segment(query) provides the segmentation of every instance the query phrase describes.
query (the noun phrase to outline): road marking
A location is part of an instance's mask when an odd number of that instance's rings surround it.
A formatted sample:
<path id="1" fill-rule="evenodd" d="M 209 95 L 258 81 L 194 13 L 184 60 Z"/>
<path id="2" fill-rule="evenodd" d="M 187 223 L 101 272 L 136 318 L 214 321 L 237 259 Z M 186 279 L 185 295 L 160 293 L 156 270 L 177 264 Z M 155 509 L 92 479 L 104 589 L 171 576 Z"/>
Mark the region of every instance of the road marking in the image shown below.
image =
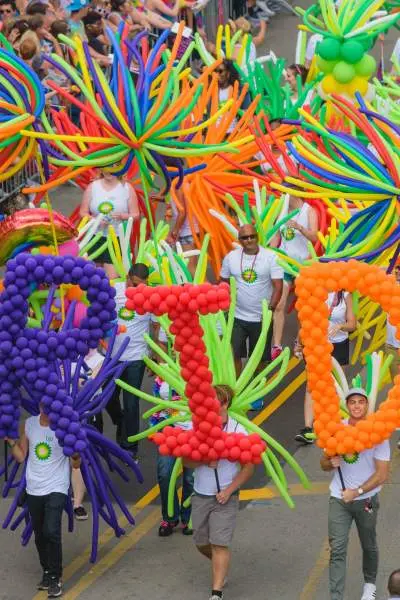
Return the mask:
<path id="1" fill-rule="evenodd" d="M 299 598 L 299 600 L 313 600 L 316 596 L 317 590 L 324 572 L 329 563 L 329 554 L 330 556 L 328 536 L 326 537 L 323 542 L 316 562 L 313 567 L 309 575 L 305 585 Z"/>
<path id="2" fill-rule="evenodd" d="M 95 564 L 85 576 L 81 578 L 77 584 L 63 595 L 64 600 L 74 600 L 89 587 L 100 577 L 110 569 L 115 564 L 135 545 L 159 522 L 160 514 L 159 507 L 153 509 L 147 517 L 128 534 L 122 537 L 120 542 L 114 548 Z"/>
<path id="3" fill-rule="evenodd" d="M 292 496 L 325 495 L 329 489 L 329 481 L 321 481 L 319 482 L 312 482 L 311 487 L 307 490 L 301 483 L 289 485 L 288 493 Z M 263 488 L 251 489 L 245 489 L 240 491 L 239 499 L 242 501 L 259 500 L 270 499 L 280 497 L 279 491 L 273 486 L 267 486 Z"/>
<path id="4" fill-rule="evenodd" d="M 79 588 L 82 591 L 90 585 L 108 569 L 100 572 L 96 567 L 101 562 L 104 566 L 109 558 L 110 562 L 108 568 L 109 568 L 123 556 L 118 550 L 125 540 L 128 537 L 139 527 L 136 525 L 134 530 L 126 536 L 122 537 L 120 542 L 112 549 L 87 573 L 83 575 L 77 583 L 64 597 L 67 600 L 72 600 L 78 597 L 74 591 Z M 305 373 L 304 371 L 294 380 L 279 394 L 275 400 L 253 419 L 253 422 L 260 426 L 272 413 L 279 409 L 305 380 Z M 91 548 L 89 545 L 84 551 L 65 568 L 63 578 L 64 582 L 71 578 L 88 560 Z M 142 510 L 158 497 L 159 493 L 159 487 L 157 484 L 130 509 L 134 515 L 137 514 L 138 510 Z M 99 538 L 99 550 L 104 545 L 108 543 L 114 534 L 113 528 L 108 528 Z M 297 358 L 293 358 L 289 361 L 286 376 L 297 366 L 299 362 Z M 34 596 L 32 600 L 43 600 L 43 595 L 39 593 Z M 120 521 L 121 527 L 125 527 L 128 523 L 125 517 Z M 151 524 L 148 528 L 147 532 L 155 525 Z M 159 519 L 159 510 L 157 507 L 156 511 Z M 90 584 L 86 585 L 86 580 L 90 580 Z M 93 577 L 93 573 L 98 574 Z M 127 551 L 131 546 L 124 550 Z"/>
<path id="5" fill-rule="evenodd" d="M 287 401 L 292 394 L 305 382 L 306 378 L 305 371 L 302 371 L 280 394 L 253 419 L 253 422 L 257 425 L 261 424 L 283 404 Z M 298 362 L 296 359 L 296 364 Z"/>

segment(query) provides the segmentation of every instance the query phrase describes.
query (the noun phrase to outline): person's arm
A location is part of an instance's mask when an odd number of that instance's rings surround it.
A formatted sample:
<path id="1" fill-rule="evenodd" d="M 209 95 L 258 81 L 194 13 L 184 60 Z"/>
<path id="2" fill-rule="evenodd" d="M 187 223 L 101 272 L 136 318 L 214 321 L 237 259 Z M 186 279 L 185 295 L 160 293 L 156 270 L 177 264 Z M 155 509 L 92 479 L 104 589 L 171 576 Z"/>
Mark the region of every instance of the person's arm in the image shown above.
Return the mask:
<path id="1" fill-rule="evenodd" d="M 328 472 L 340 466 L 340 456 L 336 456 L 330 457 L 325 454 L 323 454 L 320 460 L 320 465 L 322 470 Z"/>
<path id="2" fill-rule="evenodd" d="M 375 465 L 375 471 L 372 476 L 368 479 L 356 489 L 345 489 L 342 493 L 343 502 L 348 503 L 356 500 L 359 495 L 358 489 L 362 488 L 364 494 L 369 492 L 377 487 L 383 485 L 387 481 L 389 473 L 390 464 L 390 460 L 382 460 L 374 459 Z"/>
<path id="3" fill-rule="evenodd" d="M 229 261 L 229 254 L 224 257 L 221 268 L 219 280 L 218 281 L 219 283 L 224 282 L 229 284 L 230 282 L 231 271 Z"/>
<path id="4" fill-rule="evenodd" d="M 81 458 L 79 454 L 77 453 L 76 453 L 72 455 L 70 460 L 72 468 L 75 469 L 79 469 L 81 465 Z"/>
<path id="5" fill-rule="evenodd" d="M 269 309 L 273 311 L 275 310 L 279 302 L 282 295 L 283 285 L 283 279 L 272 279 L 272 282 L 273 290 L 271 298 L 269 302 Z"/>
<path id="6" fill-rule="evenodd" d="M 304 227 L 292 219 L 287 222 L 287 226 L 297 230 L 309 241 L 313 243 L 318 242 L 318 220 L 317 215 L 315 210 L 310 207 L 309 211 L 308 220 L 308 228 Z"/>
<path id="7" fill-rule="evenodd" d="M 100 53 L 96 51 L 93 47 L 89 45 L 88 48 L 91 58 L 95 59 L 101 67 L 108 67 L 111 63 L 111 59 L 107 56 Z"/>
<path id="8" fill-rule="evenodd" d="M 181 8 L 180 4 L 180 0 L 175 0 L 174 6 L 170 7 L 161 0 L 152 0 L 149 4 L 150 9 L 171 17 L 176 17 L 178 14 Z"/>
<path id="9" fill-rule="evenodd" d="M 177 216 L 174 225 L 171 229 L 167 239 L 168 243 L 175 243 L 179 236 L 180 231 L 185 221 L 187 213 L 187 208 L 185 196 L 182 189 L 176 190 L 175 189 L 175 193 L 179 202 L 176 202 L 172 199 L 175 205 L 177 212 Z"/>
<path id="10" fill-rule="evenodd" d="M 20 436 L 19 440 L 15 440 L 8 438 L 7 439 L 8 444 L 11 450 L 13 456 L 15 460 L 19 463 L 24 462 L 27 456 L 29 446 L 28 439 L 25 432 L 25 423 L 23 423 L 20 428 Z"/>
<path id="11" fill-rule="evenodd" d="M 267 25 L 266 21 L 262 20 L 260 20 L 260 30 L 256 36 L 253 36 L 252 41 L 256 47 L 260 45 L 264 42 L 267 29 Z"/>
<path id="12" fill-rule="evenodd" d="M 139 208 L 137 196 L 135 190 L 131 184 L 127 184 L 130 190 L 129 194 L 128 203 L 128 213 L 122 213 L 114 214 L 113 217 L 122 220 L 126 220 L 131 217 L 135 220 L 139 220 Z"/>
<path id="13" fill-rule="evenodd" d="M 90 204 L 92 188 L 92 184 L 89 184 L 85 190 L 83 196 L 82 201 L 80 207 L 79 213 L 81 217 L 90 216 L 91 216 L 89 208 Z"/>
<path id="14" fill-rule="evenodd" d="M 255 468 L 253 464 L 245 464 L 229 486 L 220 492 L 216 494 L 216 498 L 219 503 L 222 504 L 226 504 L 233 493 L 240 489 L 240 487 L 246 483 L 254 473 Z"/>

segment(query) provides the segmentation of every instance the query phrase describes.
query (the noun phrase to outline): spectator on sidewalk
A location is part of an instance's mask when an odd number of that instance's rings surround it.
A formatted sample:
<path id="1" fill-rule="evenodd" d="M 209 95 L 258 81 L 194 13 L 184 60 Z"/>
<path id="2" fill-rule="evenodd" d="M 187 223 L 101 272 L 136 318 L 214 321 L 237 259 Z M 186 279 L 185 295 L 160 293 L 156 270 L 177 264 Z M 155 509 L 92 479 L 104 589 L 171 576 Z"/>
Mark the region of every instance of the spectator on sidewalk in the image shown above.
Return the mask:
<path id="1" fill-rule="evenodd" d="M 194 495 L 192 499 L 192 517 L 195 543 L 199 552 L 212 562 L 212 590 L 210 600 L 221 600 L 223 596 L 223 589 L 227 577 L 231 555 L 230 548 L 234 533 L 239 505 L 239 491 L 241 486 L 245 484 L 254 472 L 254 465 L 250 464 L 242 466 L 224 459 L 209 464 L 199 463 L 184 458 L 184 466 L 194 468 Z M 217 397 L 220 403 L 220 413 L 224 430 L 229 433 L 237 432 L 247 434 L 246 430 L 235 420 L 227 414 L 234 395 L 233 391 L 228 385 L 216 385 L 215 389 Z"/>
<path id="2" fill-rule="evenodd" d="M 253 225 L 243 225 L 239 230 L 239 241 L 242 247 L 231 251 L 223 260 L 220 276 L 221 280 L 229 283 L 229 278 L 233 275 L 237 284 L 237 297 L 232 337 L 232 341 L 236 370 L 238 376 L 242 369 L 242 359 L 250 356 L 254 349 L 261 332 L 262 324 L 262 300 L 266 299 L 270 309 L 274 311 L 280 300 L 282 294 L 283 280 L 283 269 L 278 266 L 275 253 L 271 250 L 259 246 L 257 231 Z M 271 359 L 272 326 L 270 327 L 265 348 L 260 365 L 260 371 Z M 247 342 L 249 342 L 249 348 L 247 353 Z"/>
<path id="3" fill-rule="evenodd" d="M 4 24 L 12 20 L 14 20 L 17 16 L 17 8 L 14 0 L 0 0 L 0 21 Z"/>
<path id="4" fill-rule="evenodd" d="M 388 584 L 389 599 L 387 600 L 400 600 L 400 569 L 396 569 L 398 570 L 393 571 L 389 577 Z"/>
<path id="5" fill-rule="evenodd" d="M 23 463 L 27 457 L 26 484 L 27 503 L 35 537 L 35 542 L 43 572 L 42 579 L 38 585 L 38 590 L 47 590 L 49 599 L 62 596 L 62 514 L 65 506 L 70 485 L 70 459 L 64 455 L 63 451 L 54 433 L 49 426 L 49 419 L 40 404 L 40 414 L 27 419 L 21 431 L 21 436 L 19 440 L 7 439 L 16 462 Z M 80 469 L 80 455 L 72 455 L 71 462 L 73 469 Z"/>
<path id="6" fill-rule="evenodd" d="M 345 587 L 347 550 L 349 534 L 353 519 L 356 524 L 363 553 L 363 564 L 364 586 L 361 600 L 376 600 L 376 581 L 378 566 L 378 550 L 376 536 L 376 529 L 379 506 L 378 494 L 388 477 L 390 462 L 390 442 L 386 440 L 376 446 L 360 452 L 355 462 L 346 462 L 342 456 L 330 457 L 324 454 L 321 459 L 321 468 L 325 471 L 335 471 L 330 486 L 329 512 L 328 521 L 330 552 L 329 583 L 331 600 L 343 600 Z M 346 404 L 350 415 L 346 423 L 353 426 L 367 417 L 369 404 L 368 396 L 362 388 L 351 388 L 346 397 Z"/>

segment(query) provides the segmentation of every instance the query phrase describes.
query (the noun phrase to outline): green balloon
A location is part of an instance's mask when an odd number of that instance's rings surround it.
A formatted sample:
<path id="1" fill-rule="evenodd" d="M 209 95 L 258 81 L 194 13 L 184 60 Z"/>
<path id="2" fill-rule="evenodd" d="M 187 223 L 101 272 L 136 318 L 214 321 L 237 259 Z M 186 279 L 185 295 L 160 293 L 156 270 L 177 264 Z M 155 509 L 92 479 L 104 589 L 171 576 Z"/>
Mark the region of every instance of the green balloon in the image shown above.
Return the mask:
<path id="1" fill-rule="evenodd" d="M 333 70 L 333 75 L 337 82 L 342 84 L 346 84 L 350 82 L 355 76 L 355 70 L 353 66 L 343 61 L 339 61 L 336 65 Z"/>
<path id="2" fill-rule="evenodd" d="M 358 63 L 362 58 L 364 54 L 364 50 L 363 46 L 359 42 L 353 41 L 346 41 L 341 47 L 341 52 L 340 50 L 341 58 L 346 62 L 352 64 Z"/>
<path id="3" fill-rule="evenodd" d="M 317 56 L 316 61 L 317 66 L 319 70 L 326 74 L 331 73 L 336 64 L 336 61 L 330 61 L 324 60 L 321 56 Z"/>
<path id="4" fill-rule="evenodd" d="M 376 40 L 376 37 L 372 36 L 367 36 L 359 40 L 359 42 L 363 47 L 365 52 L 368 52 L 373 46 Z"/>
<path id="5" fill-rule="evenodd" d="M 367 54 L 355 65 L 355 70 L 357 75 L 368 78 L 372 76 L 372 75 L 376 70 L 376 61 L 374 57 L 368 54 Z"/>
<path id="6" fill-rule="evenodd" d="M 319 43 L 317 47 L 317 52 L 320 57 L 325 60 L 329 61 L 333 61 L 339 59 L 340 55 L 340 50 L 341 46 L 339 41 L 335 39 L 331 38 L 327 38 Z"/>

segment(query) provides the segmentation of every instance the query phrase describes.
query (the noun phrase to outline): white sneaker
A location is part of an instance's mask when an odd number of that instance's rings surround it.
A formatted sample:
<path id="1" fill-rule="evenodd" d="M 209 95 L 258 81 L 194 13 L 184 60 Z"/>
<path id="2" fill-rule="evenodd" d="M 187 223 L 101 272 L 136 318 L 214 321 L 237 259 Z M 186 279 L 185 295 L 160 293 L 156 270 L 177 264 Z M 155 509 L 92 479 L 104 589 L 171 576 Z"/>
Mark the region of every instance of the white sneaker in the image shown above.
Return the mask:
<path id="1" fill-rule="evenodd" d="M 364 584 L 363 593 L 361 599 L 362 600 L 376 600 L 376 585 L 371 583 L 366 583 Z"/>

